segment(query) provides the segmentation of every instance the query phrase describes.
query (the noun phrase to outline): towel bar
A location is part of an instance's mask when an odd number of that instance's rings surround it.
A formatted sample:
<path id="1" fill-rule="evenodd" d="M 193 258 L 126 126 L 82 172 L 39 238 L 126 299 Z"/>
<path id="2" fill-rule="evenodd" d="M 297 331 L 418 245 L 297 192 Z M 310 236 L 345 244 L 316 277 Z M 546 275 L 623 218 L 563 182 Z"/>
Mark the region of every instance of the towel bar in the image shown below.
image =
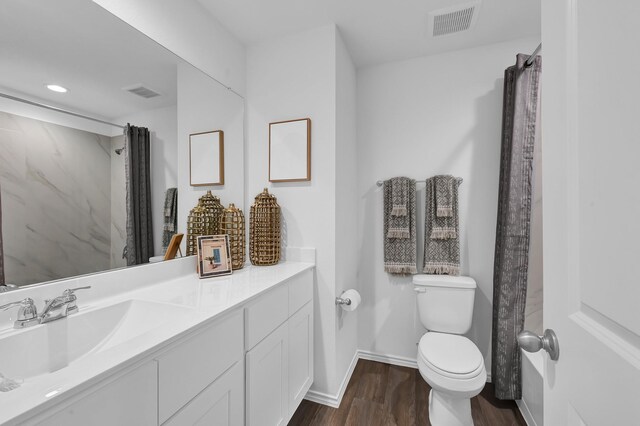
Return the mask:
<path id="1" fill-rule="evenodd" d="M 378 180 L 376 183 L 377 186 L 379 187 L 383 186 L 384 182 L 383 180 Z M 415 182 L 418 183 L 424 183 L 427 181 L 425 180 L 419 180 Z M 463 181 L 463 179 L 458 177 L 459 183 L 462 183 Z"/>

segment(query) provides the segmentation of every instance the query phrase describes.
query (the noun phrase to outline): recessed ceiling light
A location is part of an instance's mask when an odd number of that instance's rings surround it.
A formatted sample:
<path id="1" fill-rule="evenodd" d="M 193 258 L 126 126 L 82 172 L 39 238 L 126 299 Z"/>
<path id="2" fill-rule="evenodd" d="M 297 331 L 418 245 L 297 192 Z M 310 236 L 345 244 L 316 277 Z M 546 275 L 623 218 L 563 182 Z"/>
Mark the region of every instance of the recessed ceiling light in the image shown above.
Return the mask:
<path id="1" fill-rule="evenodd" d="M 51 84 L 50 84 L 46 86 L 49 90 L 61 93 L 63 93 L 67 92 L 67 90 L 66 88 L 59 85 Z"/>

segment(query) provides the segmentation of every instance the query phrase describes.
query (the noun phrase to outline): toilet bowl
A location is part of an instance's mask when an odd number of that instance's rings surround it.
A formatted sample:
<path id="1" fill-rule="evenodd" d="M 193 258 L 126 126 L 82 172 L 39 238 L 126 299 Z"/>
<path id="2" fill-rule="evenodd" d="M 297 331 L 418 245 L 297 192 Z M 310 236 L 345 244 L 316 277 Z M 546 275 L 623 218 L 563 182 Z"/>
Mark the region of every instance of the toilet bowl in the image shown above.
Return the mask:
<path id="1" fill-rule="evenodd" d="M 485 385 L 487 376 L 483 357 L 473 342 L 463 336 L 434 332 L 428 332 L 420 340 L 417 360 L 420 373 L 423 378 L 432 388 L 429 398 L 429 414 L 430 422 L 435 426 L 473 426 L 471 411 L 470 398 L 478 395 Z"/>
<path id="2" fill-rule="evenodd" d="M 423 335 L 418 345 L 417 363 L 422 377 L 432 388 L 429 398 L 429 418 L 432 426 L 473 426 L 470 399 L 480 393 L 486 383 L 487 375 L 482 354 L 474 343 L 462 335 L 470 329 L 471 325 L 476 284 L 472 278 L 435 275 L 415 275 L 413 281 L 417 297 L 420 320 L 428 331 Z"/>

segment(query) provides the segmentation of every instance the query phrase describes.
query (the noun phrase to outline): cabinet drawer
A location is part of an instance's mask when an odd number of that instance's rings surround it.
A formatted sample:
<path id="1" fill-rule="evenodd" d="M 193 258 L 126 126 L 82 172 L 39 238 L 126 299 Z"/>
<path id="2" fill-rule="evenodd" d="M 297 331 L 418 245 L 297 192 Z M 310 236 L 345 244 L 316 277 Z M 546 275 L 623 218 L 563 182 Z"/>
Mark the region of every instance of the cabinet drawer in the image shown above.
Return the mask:
<path id="1" fill-rule="evenodd" d="M 271 290 L 257 299 L 245 308 L 246 328 L 245 338 L 246 350 L 249 350 L 274 330 L 288 318 L 288 285 L 280 285 L 275 289 Z"/>
<path id="2" fill-rule="evenodd" d="M 243 362 L 236 362 L 232 368 L 226 372 L 171 418 L 163 426 L 181 426 L 186 425 L 201 426 L 229 426 L 242 425 L 244 421 L 244 385 Z"/>
<path id="3" fill-rule="evenodd" d="M 291 316 L 301 308 L 309 301 L 313 298 L 313 270 L 307 270 L 302 273 L 292 278 L 288 284 L 289 290 L 289 315 Z"/>
<path id="4" fill-rule="evenodd" d="M 237 311 L 185 340 L 177 343 L 174 348 L 157 357 L 159 385 L 159 419 L 162 424 L 237 361 L 242 360 L 243 356 L 243 319 L 241 311 Z"/>
<path id="5" fill-rule="evenodd" d="M 150 361 L 121 377 L 110 382 L 106 379 L 107 385 L 98 385 L 83 391 L 83 397 L 53 415 L 48 412 L 34 424 L 45 426 L 50 425 L 83 426 L 87 425 L 106 426 L 120 425 L 125 426 L 154 426 L 158 425 L 157 408 L 157 367 L 155 361 Z M 30 420 L 25 424 L 33 424 Z"/>

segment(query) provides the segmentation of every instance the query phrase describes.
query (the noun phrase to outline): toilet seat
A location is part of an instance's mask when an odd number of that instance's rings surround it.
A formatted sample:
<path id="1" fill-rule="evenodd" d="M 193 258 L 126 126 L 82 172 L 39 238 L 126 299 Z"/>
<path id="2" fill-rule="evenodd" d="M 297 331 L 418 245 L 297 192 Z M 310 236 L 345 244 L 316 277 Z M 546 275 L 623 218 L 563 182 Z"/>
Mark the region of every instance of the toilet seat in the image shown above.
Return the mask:
<path id="1" fill-rule="evenodd" d="M 462 380 L 475 378 L 484 371 L 484 361 L 482 355 L 474 343 L 463 336 L 451 334 L 434 332 L 428 332 L 420 339 L 418 351 L 418 355 L 420 359 L 429 369 L 438 374 L 451 379 L 458 379 Z"/>

